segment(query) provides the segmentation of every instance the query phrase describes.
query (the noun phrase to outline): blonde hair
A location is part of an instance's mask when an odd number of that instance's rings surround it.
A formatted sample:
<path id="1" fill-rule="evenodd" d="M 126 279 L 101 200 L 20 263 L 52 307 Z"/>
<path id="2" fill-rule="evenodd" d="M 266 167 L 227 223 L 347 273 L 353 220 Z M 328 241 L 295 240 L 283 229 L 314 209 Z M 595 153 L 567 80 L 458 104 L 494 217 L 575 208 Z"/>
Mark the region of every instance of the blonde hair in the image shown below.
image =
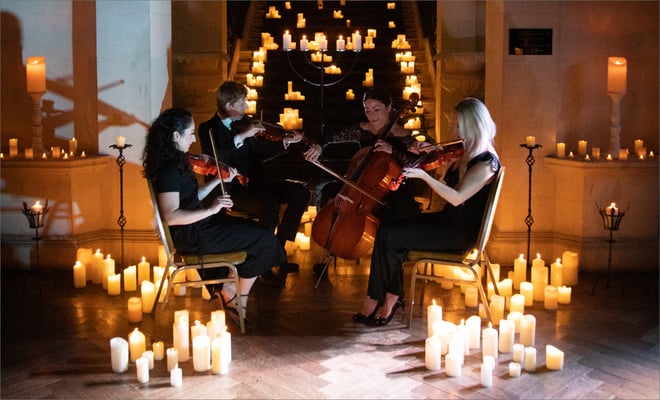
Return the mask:
<path id="1" fill-rule="evenodd" d="M 456 114 L 458 125 L 458 134 L 464 141 L 464 154 L 461 161 L 461 172 L 465 172 L 468 162 L 476 156 L 486 151 L 495 152 L 493 144 L 496 133 L 496 126 L 486 106 L 479 100 L 475 98 L 469 97 L 464 99 L 455 106 L 454 110 Z"/>

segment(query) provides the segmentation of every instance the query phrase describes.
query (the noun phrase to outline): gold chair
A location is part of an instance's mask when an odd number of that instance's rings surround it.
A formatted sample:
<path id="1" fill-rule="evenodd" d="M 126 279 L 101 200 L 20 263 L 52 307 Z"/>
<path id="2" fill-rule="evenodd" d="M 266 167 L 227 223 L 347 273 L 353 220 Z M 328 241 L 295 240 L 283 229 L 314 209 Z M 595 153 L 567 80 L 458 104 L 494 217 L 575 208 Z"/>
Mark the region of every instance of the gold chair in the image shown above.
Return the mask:
<path id="1" fill-rule="evenodd" d="M 163 303 L 168 304 L 169 295 L 175 286 L 191 286 L 199 284 L 228 283 L 234 283 L 237 291 L 239 290 L 239 277 L 236 266 L 244 263 L 248 254 L 244 251 L 198 255 L 189 255 L 177 254 L 173 244 L 169 228 L 159 209 L 156 194 L 150 181 L 147 182 L 154 210 L 158 233 L 168 259 L 167 272 L 161 281 L 155 297 L 152 313 L 155 313 L 165 281 L 170 282 L 167 286 Z M 207 269 L 210 268 L 229 268 L 229 274 L 227 278 L 217 279 L 207 279 L 176 281 L 175 278 L 178 273 L 191 269 Z M 238 309 L 241 332 L 245 334 L 244 311 L 239 305 Z M 174 269 L 170 272 L 172 265 Z"/>
<path id="2" fill-rule="evenodd" d="M 486 247 L 490 234 L 501 190 L 505 168 L 501 167 L 492 183 L 476 245 L 464 252 L 438 252 L 411 250 L 408 254 L 405 261 L 414 263 L 412 273 L 410 294 L 411 298 L 409 326 L 411 326 L 415 301 L 415 285 L 417 280 L 424 280 L 425 284 L 429 281 L 473 284 L 477 289 L 488 319 L 493 322 L 486 294 L 482 282 L 482 277 L 485 266 L 493 284 L 495 293 L 499 295 L 497 285 L 494 281 L 489 259 L 486 251 Z M 443 266 L 457 267 L 469 270 L 472 274 L 474 279 L 462 279 L 443 275 Z M 420 305 L 423 304 L 424 290 L 420 296 Z"/>

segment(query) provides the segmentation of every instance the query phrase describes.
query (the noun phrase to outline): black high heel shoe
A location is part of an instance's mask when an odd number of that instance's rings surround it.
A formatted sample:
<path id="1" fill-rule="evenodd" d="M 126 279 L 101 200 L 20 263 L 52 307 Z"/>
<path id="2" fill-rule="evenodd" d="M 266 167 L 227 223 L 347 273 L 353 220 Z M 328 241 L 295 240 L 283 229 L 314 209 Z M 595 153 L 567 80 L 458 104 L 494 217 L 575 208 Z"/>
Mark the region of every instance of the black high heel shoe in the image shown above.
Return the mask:
<path id="1" fill-rule="evenodd" d="M 382 302 L 378 302 L 371 313 L 369 315 L 365 315 L 361 313 L 358 313 L 354 314 L 352 318 L 355 322 L 364 323 L 368 324 L 371 320 L 372 321 L 381 305 L 382 305 Z"/>
<path id="2" fill-rule="evenodd" d="M 381 317 L 372 319 L 369 323 L 370 326 L 384 326 L 388 324 L 392 319 L 399 307 L 405 310 L 405 299 L 400 296 L 392 308 L 390 314 L 386 317 Z"/>

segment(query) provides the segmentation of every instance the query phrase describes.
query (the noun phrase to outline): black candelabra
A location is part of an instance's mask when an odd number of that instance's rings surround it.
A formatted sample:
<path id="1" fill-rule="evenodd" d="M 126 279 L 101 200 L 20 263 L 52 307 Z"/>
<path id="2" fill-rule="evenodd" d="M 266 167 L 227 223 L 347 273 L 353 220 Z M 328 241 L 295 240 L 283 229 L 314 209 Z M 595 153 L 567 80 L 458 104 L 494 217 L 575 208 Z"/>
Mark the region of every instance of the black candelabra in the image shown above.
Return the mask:
<path id="1" fill-rule="evenodd" d="M 120 214 L 117 220 L 117 222 L 120 228 L 121 252 L 121 260 L 120 267 L 122 268 L 125 266 L 124 261 L 124 227 L 127 221 L 124 215 L 123 202 L 123 167 L 126 162 L 125 156 L 123 154 L 123 150 L 133 146 L 130 144 L 124 144 L 122 147 L 115 144 L 109 146 L 109 147 L 119 151 L 119 154 L 116 160 L 116 163 L 119 167 L 119 178 L 120 200 Z"/>
<path id="2" fill-rule="evenodd" d="M 41 205 L 38 201 L 32 206 L 28 207 L 27 203 L 23 202 L 23 214 L 28 218 L 29 227 L 35 230 L 35 235 L 33 239 L 35 242 L 36 264 L 36 271 L 38 275 L 39 285 L 39 295 L 41 296 L 40 262 L 39 251 L 39 241 L 41 238 L 38 230 L 44 226 L 45 217 L 49 210 L 48 204 L 48 200 L 46 200 L 45 205 Z M 24 288 L 25 286 L 25 279 L 24 281 Z"/>
<path id="3" fill-rule="evenodd" d="M 606 276 L 606 288 L 609 288 L 611 271 L 612 245 L 615 242 L 613 238 L 613 232 L 619 230 L 620 223 L 625 214 L 625 212 L 618 210 L 613 203 L 604 209 L 599 209 L 599 212 L 602 218 L 604 229 L 609 230 L 609 237 L 608 242 L 609 242 L 608 265 Z M 592 296 L 595 292 L 595 289 L 598 282 L 602 275 L 599 275 L 594 282 L 592 289 Z M 621 297 L 624 297 L 624 290 L 623 281 L 619 278 L 621 294 Z"/>
<path id="4" fill-rule="evenodd" d="M 532 171 L 535 160 L 533 153 L 533 151 L 542 147 L 541 145 L 537 144 L 531 145 L 526 143 L 524 144 L 520 144 L 521 147 L 528 149 L 529 152 L 526 158 L 526 163 L 528 166 L 528 212 L 525 218 L 525 223 L 527 226 L 527 267 L 530 268 L 531 266 L 530 250 L 531 236 L 531 228 L 534 222 L 534 219 L 532 215 Z"/>

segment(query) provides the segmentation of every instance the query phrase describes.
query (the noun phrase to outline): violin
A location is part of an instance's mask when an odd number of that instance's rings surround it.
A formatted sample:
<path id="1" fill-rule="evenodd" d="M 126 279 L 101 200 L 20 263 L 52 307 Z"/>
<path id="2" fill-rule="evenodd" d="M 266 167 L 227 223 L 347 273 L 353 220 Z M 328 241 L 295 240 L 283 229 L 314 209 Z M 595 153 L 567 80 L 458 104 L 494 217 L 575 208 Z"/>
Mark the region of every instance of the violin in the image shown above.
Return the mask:
<path id="1" fill-rule="evenodd" d="M 229 166 L 221 162 L 217 161 L 213 158 L 206 155 L 200 155 L 188 154 L 189 161 L 192 169 L 196 174 L 207 176 L 218 176 L 223 180 L 230 176 Z M 239 173 L 236 177 L 241 185 L 246 186 L 250 180 Z"/>
<path id="2" fill-rule="evenodd" d="M 237 122 L 239 130 L 244 130 L 250 127 L 257 127 L 262 129 L 255 136 L 265 139 L 265 140 L 274 142 L 281 141 L 288 137 L 292 137 L 296 135 L 296 131 L 285 128 L 278 124 L 265 121 L 262 119 L 258 119 L 246 116 L 243 119 Z M 302 142 L 309 144 L 306 136 L 303 134 Z"/>
<path id="3" fill-rule="evenodd" d="M 431 171 L 456 159 L 461 158 L 464 152 L 463 145 L 464 141 L 462 139 L 440 143 L 432 146 L 430 151 L 426 152 L 418 159 L 414 162 L 405 166 L 411 168 L 420 168 L 426 171 Z M 405 177 L 402 173 L 399 177 L 390 182 L 390 190 L 395 191 L 405 182 Z"/>

